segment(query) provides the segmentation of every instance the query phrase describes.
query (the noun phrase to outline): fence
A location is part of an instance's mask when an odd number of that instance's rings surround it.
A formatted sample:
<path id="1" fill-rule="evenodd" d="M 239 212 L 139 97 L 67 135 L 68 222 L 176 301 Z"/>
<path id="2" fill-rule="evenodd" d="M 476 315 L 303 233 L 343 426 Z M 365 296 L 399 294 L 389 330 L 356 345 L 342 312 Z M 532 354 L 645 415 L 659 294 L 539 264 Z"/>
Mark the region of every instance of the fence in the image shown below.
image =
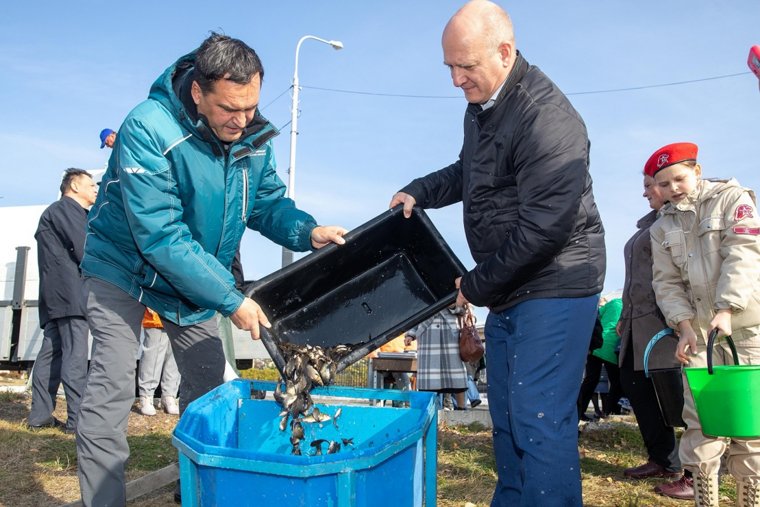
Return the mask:
<path id="1" fill-rule="evenodd" d="M 368 359 L 363 359 L 353 364 L 344 370 L 337 374 L 334 384 L 339 386 L 354 387 L 366 387 L 368 384 Z M 270 359 L 264 360 L 255 360 L 251 368 L 241 372 L 241 376 L 248 379 L 257 380 L 266 380 L 275 381 L 280 379 L 279 373 Z"/>

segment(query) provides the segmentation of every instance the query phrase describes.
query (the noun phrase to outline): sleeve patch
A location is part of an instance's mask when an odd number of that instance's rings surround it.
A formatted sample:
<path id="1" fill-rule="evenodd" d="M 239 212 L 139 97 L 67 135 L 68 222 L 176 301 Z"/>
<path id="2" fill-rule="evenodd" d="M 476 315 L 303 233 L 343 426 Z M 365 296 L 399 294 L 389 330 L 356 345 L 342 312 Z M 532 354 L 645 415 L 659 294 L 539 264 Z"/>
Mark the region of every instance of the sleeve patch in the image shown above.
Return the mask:
<path id="1" fill-rule="evenodd" d="M 737 222 L 743 219 L 748 218 L 753 218 L 753 208 L 751 205 L 743 204 L 736 208 L 734 217 Z"/>
<path id="2" fill-rule="evenodd" d="M 750 227 L 738 226 L 734 226 L 732 229 L 735 234 L 752 235 L 756 235 L 754 236 L 760 235 L 760 227 Z"/>

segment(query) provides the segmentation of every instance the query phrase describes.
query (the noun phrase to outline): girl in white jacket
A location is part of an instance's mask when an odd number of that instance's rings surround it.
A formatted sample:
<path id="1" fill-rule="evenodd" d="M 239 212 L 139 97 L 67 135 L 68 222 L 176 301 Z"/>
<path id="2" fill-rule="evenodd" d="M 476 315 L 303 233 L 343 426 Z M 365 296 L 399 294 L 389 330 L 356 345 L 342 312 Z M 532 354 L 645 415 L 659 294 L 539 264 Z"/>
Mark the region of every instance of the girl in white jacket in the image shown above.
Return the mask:
<path id="1" fill-rule="evenodd" d="M 753 192 L 740 186 L 735 180 L 704 180 L 696 160 L 697 146 L 691 143 L 677 143 L 662 147 L 651 156 L 645 166 L 645 173 L 654 177 L 667 203 L 662 209 L 660 218 L 650 228 L 653 260 L 653 284 L 658 304 L 668 323 L 680 336 L 675 356 L 681 363 L 693 367 L 706 367 L 706 342 L 710 331 L 717 328 L 719 336 L 732 335 L 742 364 L 760 364 L 760 225 Z M 684 377 L 684 420 L 688 426 L 681 439 L 679 451 L 681 462 L 694 476 L 695 501 L 697 506 L 718 506 L 718 473 L 721 458 L 729 443 L 727 439 L 710 437 L 703 435 L 688 383 Z M 760 438 L 748 440 L 731 439 L 728 468 L 737 481 L 737 506 L 760 507 Z M 715 364 L 732 364 L 730 353 L 716 345 Z"/>

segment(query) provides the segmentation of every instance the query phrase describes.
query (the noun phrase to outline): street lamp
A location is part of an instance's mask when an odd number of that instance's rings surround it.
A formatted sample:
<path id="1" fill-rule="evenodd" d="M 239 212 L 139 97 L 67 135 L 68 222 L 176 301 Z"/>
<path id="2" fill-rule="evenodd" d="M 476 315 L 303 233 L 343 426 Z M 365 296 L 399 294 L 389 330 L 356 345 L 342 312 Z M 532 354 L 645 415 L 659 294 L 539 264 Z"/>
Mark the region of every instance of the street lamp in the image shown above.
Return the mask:
<path id="1" fill-rule="evenodd" d="M 288 183 L 286 196 L 295 200 L 295 181 L 296 159 L 296 149 L 298 130 L 297 125 L 298 119 L 299 89 L 298 66 L 300 47 L 305 40 L 312 39 L 331 46 L 336 50 L 342 49 L 344 44 L 340 41 L 323 39 L 312 35 L 305 35 L 299 39 L 296 47 L 294 71 L 292 89 L 293 87 L 291 114 L 290 149 L 288 176 Z M 293 262 L 293 252 L 283 246 L 282 253 L 282 268 Z"/>

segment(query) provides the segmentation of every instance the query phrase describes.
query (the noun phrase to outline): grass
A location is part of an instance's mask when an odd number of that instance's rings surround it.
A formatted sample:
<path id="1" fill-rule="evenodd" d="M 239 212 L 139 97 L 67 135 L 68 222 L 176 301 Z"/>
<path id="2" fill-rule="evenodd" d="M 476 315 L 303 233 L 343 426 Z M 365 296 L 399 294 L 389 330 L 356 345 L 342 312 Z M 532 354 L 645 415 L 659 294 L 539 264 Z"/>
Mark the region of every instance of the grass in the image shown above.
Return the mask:
<path id="1" fill-rule="evenodd" d="M 0 392 L 0 506 L 29 507 L 58 506 L 78 499 L 74 437 L 53 429 L 31 432 L 24 426 L 31 402 L 26 395 Z M 658 480 L 632 481 L 623 478 L 623 469 L 643 463 L 645 459 L 641 437 L 631 417 L 619 417 L 607 422 L 586 426 L 579 440 L 585 505 L 595 507 L 614 506 L 633 507 L 656 506 L 673 506 L 688 507 L 690 503 L 661 497 L 652 491 Z M 477 424 L 466 426 L 439 426 L 438 478 L 438 505 L 442 507 L 488 507 L 496 479 L 490 430 Z M 176 461 L 176 451 L 171 444 L 171 432 L 178 418 L 160 413 L 154 417 L 144 417 L 133 411 L 130 417 L 128 430 L 131 455 L 127 470 L 128 481 Z M 173 486 L 169 486 L 128 504 L 141 507 L 173 506 Z M 730 477 L 724 476 L 721 485 L 721 505 L 733 505 L 734 485 Z M 61 400 L 55 414 L 60 419 L 65 418 L 65 403 Z"/>

